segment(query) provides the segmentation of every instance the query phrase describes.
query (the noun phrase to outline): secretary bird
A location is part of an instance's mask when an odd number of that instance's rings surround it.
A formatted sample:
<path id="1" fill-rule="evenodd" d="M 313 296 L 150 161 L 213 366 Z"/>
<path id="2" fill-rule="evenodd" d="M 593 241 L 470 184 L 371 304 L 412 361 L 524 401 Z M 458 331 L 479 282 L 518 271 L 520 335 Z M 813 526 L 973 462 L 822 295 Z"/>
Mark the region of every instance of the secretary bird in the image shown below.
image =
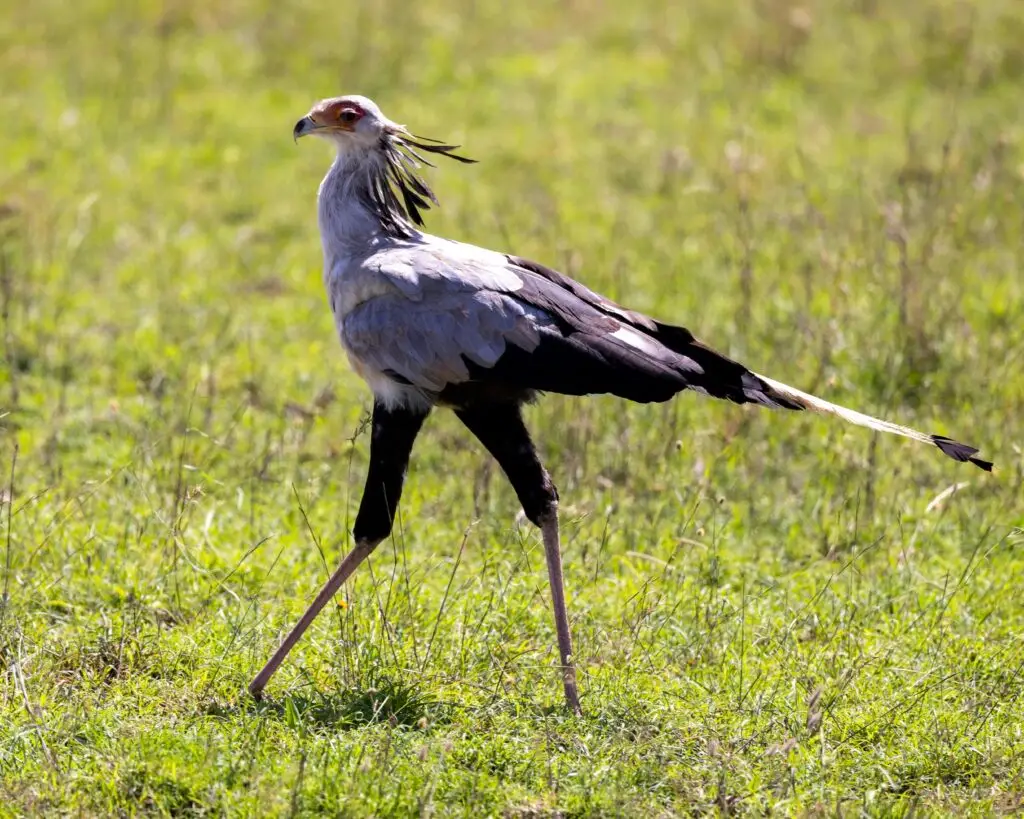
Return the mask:
<path id="1" fill-rule="evenodd" d="M 835 415 L 847 422 L 934 445 L 946 456 L 991 471 L 992 464 L 974 457 L 978 449 L 943 436 L 926 434 L 836 405 L 756 373 L 704 345 L 687 330 L 623 308 L 573 280 L 536 262 L 421 232 L 422 212 L 438 201 L 418 172 L 428 153 L 472 163 L 454 152 L 458 147 L 414 135 L 390 119 L 367 97 L 352 95 L 320 101 L 294 126 L 294 139 L 312 134 L 330 141 L 338 153 L 319 189 L 318 208 L 326 289 L 340 339 L 354 370 L 370 385 L 374 396 L 368 475 L 353 531 L 354 547 L 248 689 L 257 697 L 300 636 L 352 572 L 391 532 L 415 438 L 433 406 L 449 407 L 495 458 L 515 490 L 527 518 L 541 529 L 553 604 L 561 671 L 568 708 L 579 714 L 580 707 L 563 583 L 558 527 L 558 495 L 524 424 L 521 408 L 544 391 L 572 395 L 611 394 L 637 402 L 664 402 L 686 389 L 738 403 Z"/>

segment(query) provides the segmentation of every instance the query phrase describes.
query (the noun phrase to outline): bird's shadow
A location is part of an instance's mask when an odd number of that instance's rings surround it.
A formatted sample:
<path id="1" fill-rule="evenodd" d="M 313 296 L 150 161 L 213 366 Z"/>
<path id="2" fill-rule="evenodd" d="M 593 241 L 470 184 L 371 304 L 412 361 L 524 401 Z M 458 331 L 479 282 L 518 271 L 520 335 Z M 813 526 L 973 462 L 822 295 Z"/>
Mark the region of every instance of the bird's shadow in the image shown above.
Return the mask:
<path id="1" fill-rule="evenodd" d="M 382 723 L 399 728 L 415 729 L 449 721 L 449 709 L 445 704 L 432 701 L 413 687 L 398 681 L 383 680 L 370 685 L 328 692 L 298 693 L 277 698 L 254 698 L 246 692 L 231 702 L 212 700 L 202 704 L 200 711 L 204 716 L 226 718 L 244 715 L 276 720 L 295 729 L 322 729 L 349 730 Z"/>

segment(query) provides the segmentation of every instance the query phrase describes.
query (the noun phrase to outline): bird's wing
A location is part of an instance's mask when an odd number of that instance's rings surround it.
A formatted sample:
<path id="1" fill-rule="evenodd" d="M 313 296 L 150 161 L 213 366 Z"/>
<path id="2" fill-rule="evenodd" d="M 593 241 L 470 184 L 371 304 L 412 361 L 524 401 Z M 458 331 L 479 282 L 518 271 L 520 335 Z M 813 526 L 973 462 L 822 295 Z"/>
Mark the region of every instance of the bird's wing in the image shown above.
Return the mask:
<path id="1" fill-rule="evenodd" d="M 686 330 L 662 325 L 638 313 L 628 311 L 560 274 L 522 259 L 432 237 L 430 242 L 404 244 L 378 252 L 360 264 L 379 283 L 373 297 L 346 309 L 341 325 L 345 345 L 358 360 L 407 384 L 436 393 L 451 385 L 477 382 L 521 390 L 536 390 L 574 394 L 611 393 L 640 402 L 665 401 L 687 387 L 734 400 L 782 407 L 759 390 L 760 382 L 741 366 L 700 345 Z M 714 365 L 715 371 L 708 380 L 708 365 Z"/>

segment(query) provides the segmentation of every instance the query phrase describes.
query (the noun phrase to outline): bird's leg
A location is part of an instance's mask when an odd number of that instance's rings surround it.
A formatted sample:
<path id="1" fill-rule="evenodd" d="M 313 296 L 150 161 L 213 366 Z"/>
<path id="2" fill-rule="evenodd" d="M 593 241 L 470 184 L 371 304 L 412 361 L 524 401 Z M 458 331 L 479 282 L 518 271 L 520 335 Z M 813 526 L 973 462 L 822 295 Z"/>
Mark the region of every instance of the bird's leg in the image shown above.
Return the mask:
<path id="1" fill-rule="evenodd" d="M 377 401 L 373 410 L 369 470 L 353 532 L 356 545 L 344 559 L 313 602 L 264 667 L 249 685 L 250 694 L 258 698 L 271 677 L 304 632 L 345 581 L 359 565 L 391 532 L 414 441 L 428 413 L 429 409 L 389 408 Z"/>
<path id="2" fill-rule="evenodd" d="M 313 602 L 249 686 L 250 693 L 257 698 L 261 697 L 262 691 L 277 669 L 308 627 L 355 569 L 376 547 L 380 541 L 357 542 L 357 543 L 330 577 Z"/>
<path id="3" fill-rule="evenodd" d="M 567 706 L 576 714 L 581 714 L 564 588 L 560 550 L 558 523 L 558 493 L 549 475 L 542 465 L 523 420 L 520 407 L 516 404 L 490 404 L 456 410 L 456 414 L 496 459 L 515 489 L 527 517 L 541 529 L 552 597 L 561 668 Z"/>
<path id="4" fill-rule="evenodd" d="M 553 603 L 555 623 L 561 661 L 565 694 L 567 705 L 576 715 L 581 715 L 582 711 L 579 701 L 570 629 L 565 598 L 560 546 L 557 506 L 557 502 L 543 520 L 541 526 L 543 542 Z"/>

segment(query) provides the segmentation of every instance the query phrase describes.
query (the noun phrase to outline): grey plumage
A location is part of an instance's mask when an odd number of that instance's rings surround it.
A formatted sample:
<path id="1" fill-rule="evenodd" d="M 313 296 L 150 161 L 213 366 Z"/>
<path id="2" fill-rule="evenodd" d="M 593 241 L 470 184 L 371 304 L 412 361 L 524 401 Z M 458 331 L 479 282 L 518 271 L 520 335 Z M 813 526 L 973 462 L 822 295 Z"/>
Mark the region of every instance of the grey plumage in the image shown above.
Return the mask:
<path id="1" fill-rule="evenodd" d="M 361 304 L 346 316 L 342 329 L 342 339 L 350 354 L 369 366 L 421 391 L 427 401 L 434 400 L 447 386 L 470 381 L 470 363 L 486 369 L 493 367 L 511 344 L 530 353 L 539 345 L 541 328 L 551 325 L 551 319 L 546 314 L 503 293 L 480 289 L 469 293 L 457 292 L 437 295 L 426 301 L 410 301 L 403 295 L 382 296 Z"/>

